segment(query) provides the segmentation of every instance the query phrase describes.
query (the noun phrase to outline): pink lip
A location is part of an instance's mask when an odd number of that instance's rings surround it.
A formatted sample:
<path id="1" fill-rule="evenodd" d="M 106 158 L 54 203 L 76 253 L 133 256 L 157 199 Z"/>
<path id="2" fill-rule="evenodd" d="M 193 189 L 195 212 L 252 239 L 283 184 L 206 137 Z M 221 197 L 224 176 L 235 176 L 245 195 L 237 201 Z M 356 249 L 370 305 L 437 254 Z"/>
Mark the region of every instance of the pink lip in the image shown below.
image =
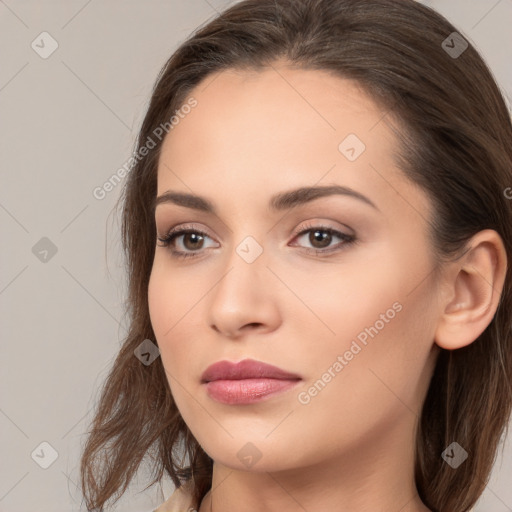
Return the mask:
<path id="1" fill-rule="evenodd" d="M 246 359 L 237 363 L 233 363 L 226 360 L 215 363 L 208 367 L 203 373 L 201 377 L 202 382 L 207 382 L 220 380 L 258 379 L 263 378 L 292 380 L 301 378 L 299 375 L 291 373 L 277 367 L 251 359 Z"/>
<path id="2" fill-rule="evenodd" d="M 287 390 L 296 385 L 302 379 L 299 375 L 288 372 L 272 365 L 249 359 L 235 363 L 228 361 L 220 361 L 208 367 L 201 377 L 201 382 L 205 384 L 208 393 L 211 398 L 224 404 L 247 404 L 263 400 L 270 396 Z"/>

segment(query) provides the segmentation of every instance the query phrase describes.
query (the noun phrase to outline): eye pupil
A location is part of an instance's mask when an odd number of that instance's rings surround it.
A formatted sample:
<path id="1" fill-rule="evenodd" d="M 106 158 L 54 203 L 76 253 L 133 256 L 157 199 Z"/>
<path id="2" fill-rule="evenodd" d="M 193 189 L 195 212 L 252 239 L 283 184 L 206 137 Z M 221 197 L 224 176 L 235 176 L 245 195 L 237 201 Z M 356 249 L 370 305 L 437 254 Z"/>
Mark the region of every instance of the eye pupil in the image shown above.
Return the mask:
<path id="1" fill-rule="evenodd" d="M 314 247 L 317 242 L 321 242 L 319 247 L 322 248 L 330 245 L 331 239 L 331 234 L 326 231 L 322 230 L 315 230 L 310 232 L 310 241 Z"/>
<path id="2" fill-rule="evenodd" d="M 183 240 L 184 246 L 188 249 L 196 249 L 202 244 L 200 244 L 203 240 L 203 236 L 196 233 L 185 233 L 183 236 Z M 192 246 L 190 248 L 186 242 L 189 237 L 193 240 Z"/>

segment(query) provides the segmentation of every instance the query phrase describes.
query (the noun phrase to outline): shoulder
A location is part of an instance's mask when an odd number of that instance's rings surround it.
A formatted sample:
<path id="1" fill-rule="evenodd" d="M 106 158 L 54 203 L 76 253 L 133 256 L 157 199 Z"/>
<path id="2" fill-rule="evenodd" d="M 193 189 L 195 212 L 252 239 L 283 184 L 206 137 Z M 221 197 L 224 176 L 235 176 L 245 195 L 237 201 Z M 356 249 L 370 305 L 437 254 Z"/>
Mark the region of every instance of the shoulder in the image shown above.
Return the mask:
<path id="1" fill-rule="evenodd" d="M 180 487 L 176 489 L 170 497 L 156 509 L 153 512 L 197 512 L 199 505 L 195 500 L 193 496 L 193 486 L 192 481 L 188 481 Z"/>

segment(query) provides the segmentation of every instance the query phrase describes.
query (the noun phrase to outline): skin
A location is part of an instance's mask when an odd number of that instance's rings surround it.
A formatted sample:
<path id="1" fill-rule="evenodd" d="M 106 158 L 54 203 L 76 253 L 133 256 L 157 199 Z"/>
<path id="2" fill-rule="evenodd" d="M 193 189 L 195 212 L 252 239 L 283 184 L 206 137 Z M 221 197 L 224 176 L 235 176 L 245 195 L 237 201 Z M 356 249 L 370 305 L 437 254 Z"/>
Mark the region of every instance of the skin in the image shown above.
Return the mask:
<path id="1" fill-rule="evenodd" d="M 440 347 L 454 350 L 474 341 L 494 317 L 505 275 L 506 255 L 499 235 L 487 229 L 474 236 L 470 251 L 461 259 L 443 267 L 438 279 L 432 273 L 435 262 L 426 232 L 433 211 L 427 195 L 404 177 L 393 161 L 395 141 L 389 117 L 353 82 L 322 71 L 294 70 L 281 61 L 260 72 L 225 71 L 210 76 L 191 93 L 199 104 L 166 136 L 158 165 L 158 196 L 169 190 L 206 196 L 217 208 L 217 215 L 162 202 L 154 212 L 158 235 L 163 238 L 172 227 L 186 224 L 209 233 L 202 244 L 183 235 L 175 240 L 174 249 L 200 254 L 182 261 L 157 243 L 149 287 L 149 304 L 151 319 L 172 394 L 189 429 L 214 462 L 212 491 L 201 501 L 200 512 L 364 511 L 413 512 L 430 510 L 420 501 L 414 482 L 415 429 Z M 293 389 L 252 405 L 225 405 L 210 399 L 200 381 L 202 372 L 214 362 L 226 359 L 235 362 L 249 357 L 301 375 L 302 381 Z M 267 205 L 271 195 L 301 186 L 338 184 L 349 187 L 372 199 L 378 210 L 348 195 L 324 197 L 286 211 L 272 212 Z M 397 302 L 402 307 L 366 345 L 306 405 L 298 400 L 299 393 L 308 391 L 366 327 L 373 326 Z M 309 254 L 307 248 L 323 248 L 309 233 L 297 236 L 301 230 L 320 224 L 357 237 L 357 244 L 347 245 L 334 234 L 327 249 L 340 249 L 324 255 Z M 348 134 L 356 134 L 367 149 L 351 162 L 337 148 Z M 264 252 L 249 264 L 235 250 L 248 235 L 255 239 Z M 236 454 L 250 441 L 262 456 L 249 468 Z"/>

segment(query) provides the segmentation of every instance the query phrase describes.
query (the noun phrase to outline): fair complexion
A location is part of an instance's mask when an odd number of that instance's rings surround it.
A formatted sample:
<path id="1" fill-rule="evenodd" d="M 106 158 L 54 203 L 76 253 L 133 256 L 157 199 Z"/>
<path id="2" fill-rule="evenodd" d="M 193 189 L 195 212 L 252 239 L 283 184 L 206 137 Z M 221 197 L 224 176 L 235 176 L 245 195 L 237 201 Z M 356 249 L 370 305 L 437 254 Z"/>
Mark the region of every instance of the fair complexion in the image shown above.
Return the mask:
<path id="1" fill-rule="evenodd" d="M 157 240 L 149 288 L 149 304 L 151 320 L 172 394 L 185 423 L 214 462 L 212 490 L 202 501 L 199 512 L 383 511 L 416 512 L 429 510 L 419 499 L 414 480 L 415 429 L 440 347 L 456 349 L 473 342 L 493 318 L 504 278 L 506 257 L 500 238 L 494 231 L 484 230 L 474 237 L 471 250 L 460 260 L 445 266 L 438 280 L 433 278 L 434 259 L 427 234 L 432 211 L 428 196 L 405 178 L 392 159 L 396 146 L 390 118 L 353 82 L 321 71 L 292 70 L 281 62 L 259 72 L 226 71 L 210 76 L 191 93 L 199 103 L 166 137 L 159 160 L 157 197 L 172 191 L 204 197 L 216 208 L 214 214 L 161 200 L 154 211 L 157 233 L 162 240 L 172 227 L 195 230 L 195 235 L 180 235 L 166 248 Z M 237 362 L 250 357 L 300 375 L 301 381 L 293 388 L 252 404 L 228 405 L 210 398 L 200 376 L 210 364 L 222 360 Z M 347 195 L 328 195 L 281 211 L 268 207 L 272 196 L 298 188 L 333 185 L 351 188 L 373 203 Z M 351 133 L 367 146 L 352 162 L 337 147 Z M 377 325 L 376 331 L 353 357 L 346 354 L 362 332 Z M 256 246 L 239 244 L 251 236 L 263 252 L 248 264 L 237 247 L 253 252 Z M 237 453 L 250 442 L 261 457 L 251 466 Z M 319 225 L 356 238 L 352 245 L 335 233 L 314 231 Z M 322 377 L 327 384 L 316 393 L 310 390 Z M 341 372 L 332 370 L 340 355 L 344 359 Z M 185 259 L 173 255 L 172 249 L 194 255 Z M 331 379 L 322 376 L 331 368 Z"/>

